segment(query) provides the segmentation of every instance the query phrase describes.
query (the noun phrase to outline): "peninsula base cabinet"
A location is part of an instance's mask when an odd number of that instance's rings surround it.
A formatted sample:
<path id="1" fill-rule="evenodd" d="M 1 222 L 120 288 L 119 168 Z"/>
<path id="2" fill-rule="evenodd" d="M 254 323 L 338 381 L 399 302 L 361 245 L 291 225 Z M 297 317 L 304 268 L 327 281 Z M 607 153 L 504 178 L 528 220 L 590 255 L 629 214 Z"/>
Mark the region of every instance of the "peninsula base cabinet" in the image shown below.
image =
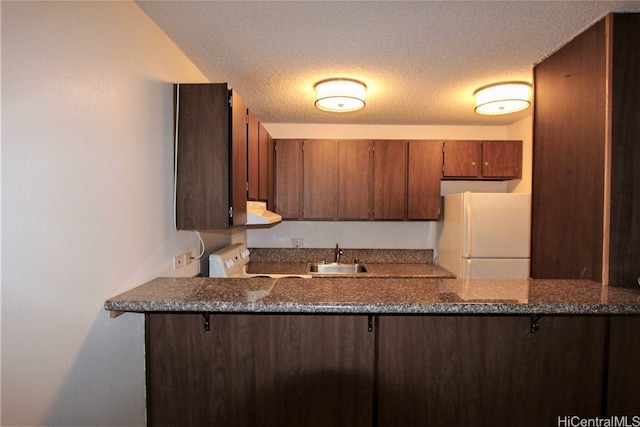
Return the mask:
<path id="1" fill-rule="evenodd" d="M 264 315 L 210 315 L 210 331 L 203 328 L 204 316 L 197 314 L 147 314 L 146 319 L 147 349 L 147 419 L 149 425 L 186 426 L 371 426 L 373 422 L 374 334 L 368 331 L 368 316 Z"/>
<path id="2" fill-rule="evenodd" d="M 539 320 L 540 329 L 534 334 L 530 334 L 530 317 L 470 316 L 432 316 L 408 317 L 390 316 L 379 320 L 379 424 L 386 426 L 557 426 L 558 416 L 571 415 L 593 418 L 601 415 L 603 382 L 605 319 L 590 317 L 575 318 L 559 317 L 544 317 Z"/>
<path id="3" fill-rule="evenodd" d="M 574 316 L 541 316 L 537 333 L 531 333 L 531 316 L 522 316 L 334 315 L 223 314 L 209 316 L 210 331 L 204 328 L 205 317 L 200 314 L 150 313 L 146 315 L 148 425 L 215 426 L 515 426 L 555 426 L 562 417 L 595 418 L 609 416 L 640 416 L 640 344 L 637 338 L 640 317 Z"/>

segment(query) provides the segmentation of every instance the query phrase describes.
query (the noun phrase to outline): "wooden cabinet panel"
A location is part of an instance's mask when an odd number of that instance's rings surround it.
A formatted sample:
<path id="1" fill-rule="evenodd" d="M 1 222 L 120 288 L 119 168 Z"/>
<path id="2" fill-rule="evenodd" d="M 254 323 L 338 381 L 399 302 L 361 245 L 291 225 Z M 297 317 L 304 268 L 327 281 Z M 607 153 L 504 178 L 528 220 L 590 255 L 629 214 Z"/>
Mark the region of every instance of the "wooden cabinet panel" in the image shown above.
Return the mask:
<path id="1" fill-rule="evenodd" d="M 482 141 L 482 176 L 486 178 L 522 178 L 522 141 Z"/>
<path id="2" fill-rule="evenodd" d="M 610 216 L 607 226 L 609 233 L 609 259 L 608 268 L 610 285 L 637 289 L 640 278 L 640 90 L 640 50 L 638 46 L 640 42 L 640 14 L 636 13 L 613 14 L 613 29 L 612 80 L 611 89 L 612 93 L 611 138 L 611 180 L 609 200 Z"/>
<path id="3" fill-rule="evenodd" d="M 637 416 L 640 406 L 640 316 L 612 316 L 610 322 L 608 369 L 607 407 L 606 416 Z"/>
<path id="4" fill-rule="evenodd" d="M 522 159 L 522 141 L 491 141 L 470 140 L 466 141 L 443 141 L 443 178 L 458 179 L 521 179 Z"/>
<path id="5" fill-rule="evenodd" d="M 373 217 L 377 220 L 401 220 L 405 218 L 407 185 L 407 142 L 398 140 L 377 140 L 373 142 L 374 147 L 373 156 Z"/>
<path id="6" fill-rule="evenodd" d="M 535 278 L 579 278 L 602 281 L 603 215 L 604 185 L 606 96 L 605 92 L 606 62 L 605 22 L 602 20 L 543 61 L 534 68 L 535 89 L 532 200 L 532 232 L 531 275 Z"/>
<path id="7" fill-rule="evenodd" d="M 275 143 L 271 136 L 267 134 L 267 170 L 267 206 L 269 210 L 275 211 L 275 147 Z"/>
<path id="8" fill-rule="evenodd" d="M 235 225 L 240 225 L 246 223 L 246 106 L 236 93 L 230 93 L 226 84 L 175 84 L 176 98 L 176 121 L 177 133 L 176 154 L 176 225 L 179 230 L 200 230 L 223 229 Z M 235 107 L 230 110 L 229 103 L 230 96 L 234 99 Z M 230 217 L 231 207 L 234 215 Z"/>
<path id="9" fill-rule="evenodd" d="M 460 177 L 475 178 L 481 176 L 481 146 L 478 141 L 444 141 L 444 160 L 443 177 L 462 178 Z"/>
<path id="10" fill-rule="evenodd" d="M 258 191 L 257 198 L 260 200 L 269 200 L 269 181 L 270 183 L 269 172 L 273 168 L 269 163 L 269 147 L 272 147 L 271 137 L 265 127 L 261 124 L 259 124 L 258 143 Z"/>
<path id="11" fill-rule="evenodd" d="M 247 116 L 247 142 L 248 152 L 247 156 L 248 172 L 248 187 L 247 198 L 250 200 L 259 200 L 260 168 L 259 162 L 260 156 L 259 143 L 260 127 L 260 123 L 251 111 L 248 111 Z"/>
<path id="12" fill-rule="evenodd" d="M 369 219 L 370 214 L 371 198 L 371 175 L 370 146 L 371 144 L 369 140 L 344 140 L 338 142 L 338 219 Z"/>
<path id="13" fill-rule="evenodd" d="M 530 318 L 526 316 L 424 316 L 381 316 L 378 321 L 379 346 L 378 383 L 378 426 L 454 425 L 475 426 L 530 426 L 557 425 L 558 416 L 578 414 L 582 417 L 596 417 L 601 416 L 604 356 L 603 344 L 606 331 L 606 319 L 597 317 L 543 317 L 540 321 L 540 330 L 535 334 L 530 333 Z"/>
<path id="14" fill-rule="evenodd" d="M 408 168 L 408 220 L 438 220 L 440 216 L 441 199 L 440 192 L 440 183 L 442 160 L 442 146 L 440 141 L 409 141 Z"/>
<path id="15" fill-rule="evenodd" d="M 231 220 L 233 225 L 242 225 L 246 223 L 247 217 L 246 207 L 247 197 L 247 105 L 240 97 L 237 92 L 232 90 L 231 93 L 232 104 L 231 109 L 232 125 L 231 170 L 231 198 L 230 202 L 231 210 Z"/>
<path id="16" fill-rule="evenodd" d="M 275 204 L 275 211 L 285 219 L 302 219 L 302 213 L 302 140 L 275 140 L 274 145 L 275 159 L 274 163 L 275 167 L 274 175 L 275 183 L 275 192 L 274 196 Z"/>
<path id="17" fill-rule="evenodd" d="M 640 53 L 637 47 L 640 42 L 640 13 L 623 13 L 608 15 L 534 67 L 535 91 L 533 173 L 533 191 L 531 272 L 533 278 L 587 278 L 614 286 L 636 288 L 640 267 L 640 174 L 637 166 L 640 162 L 640 97 L 633 95 L 639 93 Z"/>
<path id="18" fill-rule="evenodd" d="M 211 315 L 211 331 L 204 331 L 201 314 L 146 314 L 147 349 L 147 395 L 148 425 L 165 425 L 201 426 L 205 425 L 238 426 L 371 426 L 373 422 L 374 333 L 367 331 L 367 316 L 329 316 L 247 315 Z"/>
<path id="19" fill-rule="evenodd" d="M 269 201 L 269 185 L 270 180 L 269 175 L 269 171 L 273 169 L 268 163 L 274 159 L 269 154 L 270 140 L 271 138 L 266 129 L 257 119 L 250 110 L 248 111 L 247 118 L 248 139 L 247 143 L 248 151 L 248 186 L 247 199 L 252 200 Z M 274 181 L 271 178 L 271 186 Z"/>
<path id="20" fill-rule="evenodd" d="M 338 159 L 337 140 L 304 140 L 303 145 L 303 219 L 337 219 L 338 191 Z"/>

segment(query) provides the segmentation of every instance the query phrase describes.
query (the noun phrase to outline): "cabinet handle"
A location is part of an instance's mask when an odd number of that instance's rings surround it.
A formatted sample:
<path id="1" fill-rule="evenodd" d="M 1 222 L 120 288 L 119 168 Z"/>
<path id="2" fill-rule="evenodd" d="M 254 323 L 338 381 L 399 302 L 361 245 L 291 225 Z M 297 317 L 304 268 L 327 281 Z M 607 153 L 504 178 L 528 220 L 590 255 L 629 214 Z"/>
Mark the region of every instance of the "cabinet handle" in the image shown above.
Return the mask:
<path id="1" fill-rule="evenodd" d="M 370 315 L 368 317 L 368 331 L 371 332 L 373 331 L 373 317 L 374 316 Z"/>

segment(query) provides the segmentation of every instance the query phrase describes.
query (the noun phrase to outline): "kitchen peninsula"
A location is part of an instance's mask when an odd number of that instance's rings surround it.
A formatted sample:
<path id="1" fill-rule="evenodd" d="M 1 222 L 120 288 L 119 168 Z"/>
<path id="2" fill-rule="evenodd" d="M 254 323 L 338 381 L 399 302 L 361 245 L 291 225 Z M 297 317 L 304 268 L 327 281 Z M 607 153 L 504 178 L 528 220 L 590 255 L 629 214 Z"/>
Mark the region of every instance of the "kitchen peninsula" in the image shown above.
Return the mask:
<path id="1" fill-rule="evenodd" d="M 468 281 L 438 278 L 286 278 L 218 279 L 197 277 L 193 278 L 158 278 L 105 302 L 105 310 L 146 313 L 146 336 L 148 425 L 251 425 L 396 426 L 400 425 L 531 426 L 556 425 L 559 416 L 594 417 L 639 415 L 640 373 L 638 330 L 640 323 L 640 291 L 602 286 L 596 282 L 577 280 Z"/>

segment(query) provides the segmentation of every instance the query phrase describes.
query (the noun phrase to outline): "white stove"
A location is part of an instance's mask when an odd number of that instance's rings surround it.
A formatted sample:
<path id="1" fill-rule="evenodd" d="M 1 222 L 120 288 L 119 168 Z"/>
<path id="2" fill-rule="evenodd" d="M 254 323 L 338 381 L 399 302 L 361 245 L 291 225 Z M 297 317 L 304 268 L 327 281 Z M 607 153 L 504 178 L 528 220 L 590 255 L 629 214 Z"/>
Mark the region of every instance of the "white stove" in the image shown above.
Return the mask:
<path id="1" fill-rule="evenodd" d="M 209 256 L 209 277 L 216 278 L 243 278 L 264 277 L 277 278 L 288 277 L 311 278 L 311 275 L 287 274 L 264 274 L 256 273 L 252 274 L 247 272 L 247 266 L 250 261 L 250 252 L 244 243 L 236 243 L 217 251 Z"/>

